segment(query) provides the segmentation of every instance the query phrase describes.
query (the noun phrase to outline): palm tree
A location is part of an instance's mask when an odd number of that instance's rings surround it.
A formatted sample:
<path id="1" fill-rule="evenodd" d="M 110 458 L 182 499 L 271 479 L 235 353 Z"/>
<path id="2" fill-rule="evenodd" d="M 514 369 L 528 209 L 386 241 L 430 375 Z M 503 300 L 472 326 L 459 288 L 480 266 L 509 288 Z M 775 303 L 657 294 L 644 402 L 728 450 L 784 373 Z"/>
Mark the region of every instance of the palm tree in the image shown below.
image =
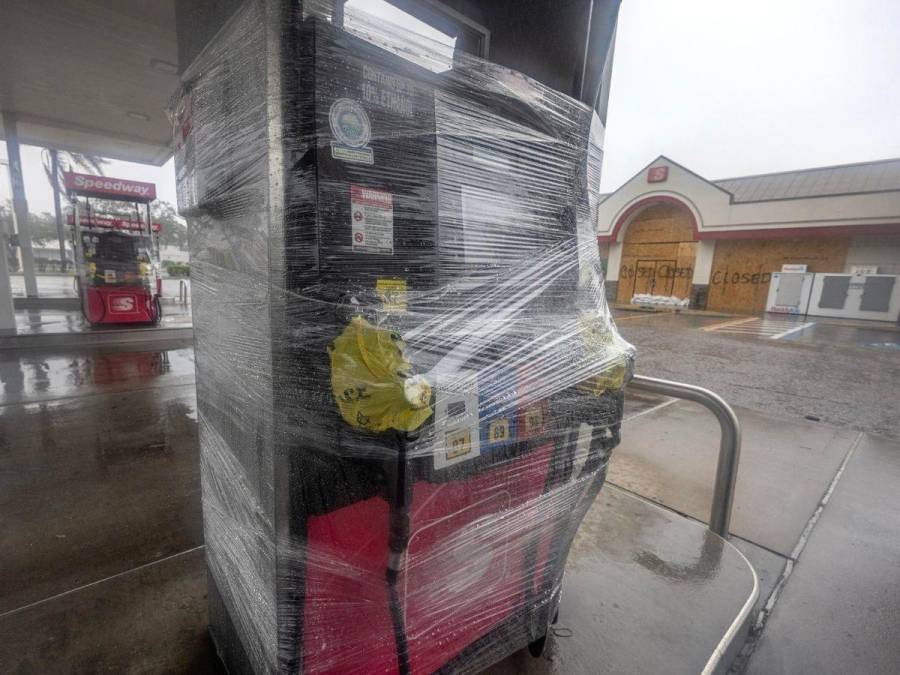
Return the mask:
<path id="1" fill-rule="evenodd" d="M 65 235 L 63 227 L 60 195 L 65 193 L 63 172 L 78 170 L 100 175 L 104 174 L 103 166 L 109 162 L 102 157 L 80 153 L 45 148 L 42 153 L 42 162 L 46 177 L 54 192 L 54 201 L 61 266 L 64 272 L 67 268 L 65 249 Z"/>

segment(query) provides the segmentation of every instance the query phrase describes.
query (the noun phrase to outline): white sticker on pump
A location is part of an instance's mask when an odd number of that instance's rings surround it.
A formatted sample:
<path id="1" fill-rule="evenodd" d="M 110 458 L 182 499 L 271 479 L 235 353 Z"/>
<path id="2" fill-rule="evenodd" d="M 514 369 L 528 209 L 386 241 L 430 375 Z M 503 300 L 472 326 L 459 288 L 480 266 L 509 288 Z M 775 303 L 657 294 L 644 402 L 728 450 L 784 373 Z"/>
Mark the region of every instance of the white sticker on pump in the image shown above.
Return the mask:
<path id="1" fill-rule="evenodd" d="M 593 426 L 581 422 L 578 432 L 573 460 L 572 479 L 577 480 L 580 476 L 590 454 L 591 444 L 594 430 Z"/>
<path id="2" fill-rule="evenodd" d="M 352 251 L 358 252 L 393 255 L 393 197 L 392 193 L 351 184 L 350 189 L 351 201 L 350 205 L 352 241 Z"/>
<path id="3" fill-rule="evenodd" d="M 439 469 L 476 458 L 480 455 L 478 377 L 478 371 L 460 370 L 453 374 L 439 377 L 435 389 L 434 435 L 434 468 Z"/>

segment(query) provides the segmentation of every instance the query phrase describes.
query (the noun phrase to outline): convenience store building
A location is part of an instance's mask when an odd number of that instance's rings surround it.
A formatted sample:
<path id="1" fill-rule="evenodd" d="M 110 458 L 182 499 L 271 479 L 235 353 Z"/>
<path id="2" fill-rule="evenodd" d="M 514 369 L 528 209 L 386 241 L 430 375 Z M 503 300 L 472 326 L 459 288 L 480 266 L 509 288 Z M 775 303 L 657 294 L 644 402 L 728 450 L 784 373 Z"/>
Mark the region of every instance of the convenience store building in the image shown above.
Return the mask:
<path id="1" fill-rule="evenodd" d="M 886 160 L 710 181 L 662 155 L 617 190 L 602 197 L 597 207 L 598 238 L 607 266 L 607 296 L 612 303 L 628 304 L 636 293 L 689 298 L 691 308 L 740 313 L 763 312 L 773 274 L 787 265 L 803 265 L 812 273 L 853 273 L 863 269 L 871 273 L 900 275 L 900 159 Z"/>

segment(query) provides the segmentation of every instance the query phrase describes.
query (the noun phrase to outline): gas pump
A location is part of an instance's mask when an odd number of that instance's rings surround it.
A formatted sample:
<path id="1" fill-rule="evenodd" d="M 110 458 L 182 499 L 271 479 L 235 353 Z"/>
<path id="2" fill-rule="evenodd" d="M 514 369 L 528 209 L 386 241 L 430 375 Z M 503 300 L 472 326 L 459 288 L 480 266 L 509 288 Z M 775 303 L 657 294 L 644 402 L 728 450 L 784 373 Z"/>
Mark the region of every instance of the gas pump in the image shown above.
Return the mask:
<path id="1" fill-rule="evenodd" d="M 76 266 L 76 281 L 84 315 L 90 325 L 138 323 L 158 323 L 161 318 L 161 279 L 159 275 L 159 240 L 160 224 L 152 222 L 150 204 L 155 198 L 155 185 L 148 183 L 68 172 L 64 176 L 66 190 L 72 206 L 68 219 L 72 232 Z M 96 205 L 112 201 L 133 204 L 134 214 L 130 217 L 109 216 L 96 213 Z"/>
<path id="2" fill-rule="evenodd" d="M 286 20 L 273 54 L 271 21 L 260 4 L 247 3 L 188 69 L 173 111 L 180 210 L 190 221 L 206 552 L 210 575 L 210 632 L 230 672 L 377 673 L 477 672 L 526 644 L 539 654 L 558 606 L 565 560 L 579 523 L 603 483 L 608 457 L 618 441 L 624 389 L 634 352 L 617 334 L 606 306 L 589 206 L 603 128 L 591 109 L 514 71 L 457 53 L 452 69 L 438 74 L 380 43 L 381 21 L 364 36 L 340 29 L 315 10 Z"/>

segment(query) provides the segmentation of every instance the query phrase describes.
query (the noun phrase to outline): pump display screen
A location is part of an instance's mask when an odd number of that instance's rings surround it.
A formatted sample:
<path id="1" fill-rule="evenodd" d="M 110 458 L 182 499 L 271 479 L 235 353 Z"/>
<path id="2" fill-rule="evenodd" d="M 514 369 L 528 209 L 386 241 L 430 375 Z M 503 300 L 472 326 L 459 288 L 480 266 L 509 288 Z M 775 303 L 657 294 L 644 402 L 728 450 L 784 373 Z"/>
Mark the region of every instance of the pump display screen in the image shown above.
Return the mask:
<path id="1" fill-rule="evenodd" d="M 531 258 L 538 256 L 572 235 L 573 224 L 567 221 L 565 210 L 567 194 L 549 195 L 546 189 L 549 169 L 535 172 L 541 157 L 558 155 L 565 146 L 550 130 L 537 126 L 525 111 L 510 110 L 502 97 L 468 100 L 439 90 L 435 94 L 439 203 L 439 234 L 441 253 L 441 270 L 445 281 L 462 278 L 477 283 L 478 278 L 520 268 Z"/>
<path id="2" fill-rule="evenodd" d="M 523 252 L 507 242 L 509 229 L 515 227 L 517 201 L 513 195 L 508 192 L 499 192 L 473 186 L 464 186 L 461 195 L 461 207 L 464 260 L 467 266 L 476 268 L 503 265 L 508 265 L 521 256 Z"/>

